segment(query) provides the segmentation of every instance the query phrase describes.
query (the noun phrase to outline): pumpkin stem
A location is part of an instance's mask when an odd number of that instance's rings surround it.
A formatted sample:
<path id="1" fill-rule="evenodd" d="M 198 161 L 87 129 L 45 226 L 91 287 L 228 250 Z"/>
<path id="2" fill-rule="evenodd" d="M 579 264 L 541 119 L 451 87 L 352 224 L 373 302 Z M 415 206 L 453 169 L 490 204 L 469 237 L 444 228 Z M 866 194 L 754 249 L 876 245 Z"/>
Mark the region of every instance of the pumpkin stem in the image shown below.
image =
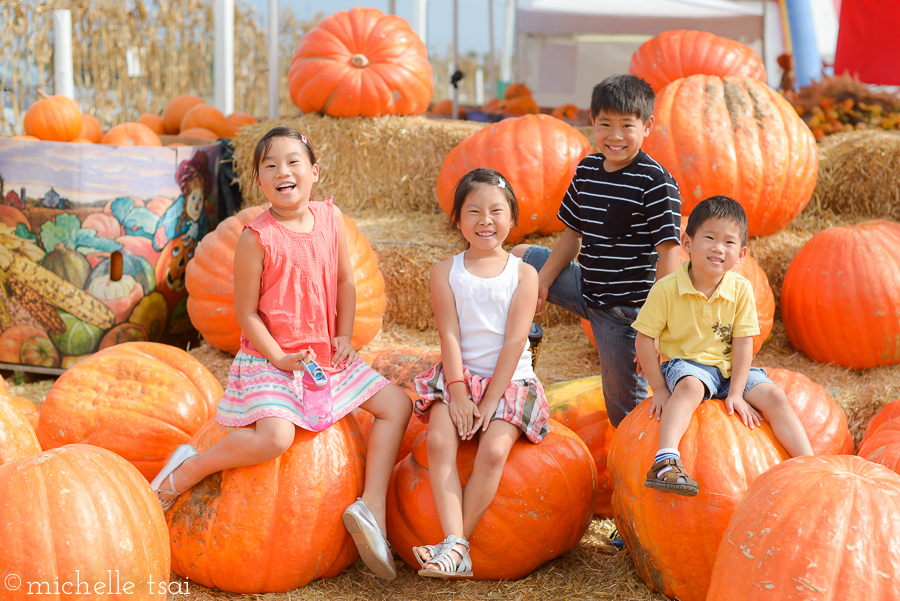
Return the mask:
<path id="1" fill-rule="evenodd" d="M 122 278 L 123 264 L 123 259 L 121 251 L 115 251 L 110 256 L 109 275 L 110 281 L 118 281 Z"/>
<path id="2" fill-rule="evenodd" d="M 369 59 L 365 55 L 361 54 L 356 54 L 352 56 L 350 61 L 352 65 L 358 68 L 362 68 L 366 67 L 369 63 Z"/>

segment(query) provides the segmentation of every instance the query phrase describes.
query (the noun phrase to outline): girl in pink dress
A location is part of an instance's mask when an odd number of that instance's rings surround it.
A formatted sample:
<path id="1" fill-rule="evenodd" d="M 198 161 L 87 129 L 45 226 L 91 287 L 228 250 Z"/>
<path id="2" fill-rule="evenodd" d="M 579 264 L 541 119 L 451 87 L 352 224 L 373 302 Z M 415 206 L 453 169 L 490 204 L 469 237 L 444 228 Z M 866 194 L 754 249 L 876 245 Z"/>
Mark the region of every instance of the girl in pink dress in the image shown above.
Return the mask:
<path id="1" fill-rule="evenodd" d="M 228 386 L 218 406 L 216 421 L 227 426 L 256 426 L 234 430 L 213 447 L 200 454 L 189 445 L 180 445 L 151 484 L 165 510 L 173 504 L 176 497 L 216 471 L 268 462 L 284 453 L 294 441 L 295 427 L 321 432 L 359 406 L 376 416 L 368 441 L 364 495 L 344 511 L 343 519 L 368 567 L 383 578 L 394 579 L 397 572 L 384 534 L 386 491 L 399 446 L 412 411 L 408 395 L 361 361 L 351 344 L 356 292 L 342 215 L 331 199 L 314 203 L 313 187 L 320 173 L 313 150 L 304 135 L 286 127 L 275 127 L 262 138 L 255 149 L 253 176 L 271 207 L 245 226 L 237 244 L 234 262 L 236 317 L 242 330 L 241 347 L 230 370 Z M 318 384 L 305 375 L 310 360 L 318 364 L 325 374 Z"/>

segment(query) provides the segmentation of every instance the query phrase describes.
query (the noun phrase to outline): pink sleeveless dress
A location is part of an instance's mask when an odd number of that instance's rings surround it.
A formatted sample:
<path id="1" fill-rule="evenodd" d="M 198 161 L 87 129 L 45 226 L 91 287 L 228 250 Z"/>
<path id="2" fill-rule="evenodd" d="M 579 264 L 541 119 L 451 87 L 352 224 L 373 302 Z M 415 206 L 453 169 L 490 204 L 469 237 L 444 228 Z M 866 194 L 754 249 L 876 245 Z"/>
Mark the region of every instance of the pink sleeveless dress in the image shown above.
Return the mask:
<path id="1" fill-rule="evenodd" d="M 306 390 L 302 382 L 304 372 L 286 372 L 272 365 L 242 333 L 240 349 L 229 372 L 228 386 L 217 408 L 216 421 L 224 426 L 244 426 L 266 417 L 281 417 L 304 429 L 318 431 L 325 429 L 373 396 L 390 382 L 359 359 L 351 365 L 331 366 L 332 347 L 331 341 L 336 334 L 338 236 L 332 201 L 331 196 L 323 202 L 311 202 L 309 206 L 315 221 L 312 231 L 304 233 L 291 231 L 283 226 L 266 211 L 245 226 L 258 233 L 265 257 L 261 280 L 258 312 L 270 333 L 286 354 L 313 348 L 319 364 L 329 377 L 328 391 L 323 392 Z"/>

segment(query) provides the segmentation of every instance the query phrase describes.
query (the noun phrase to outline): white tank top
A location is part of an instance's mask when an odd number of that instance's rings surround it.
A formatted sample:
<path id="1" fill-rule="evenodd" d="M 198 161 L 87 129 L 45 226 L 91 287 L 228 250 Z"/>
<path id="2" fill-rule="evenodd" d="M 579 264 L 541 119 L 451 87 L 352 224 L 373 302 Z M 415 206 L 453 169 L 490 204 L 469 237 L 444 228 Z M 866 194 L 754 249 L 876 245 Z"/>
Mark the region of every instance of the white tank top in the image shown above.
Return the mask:
<path id="1" fill-rule="evenodd" d="M 454 295 L 460 331 L 460 339 L 463 364 L 475 375 L 486 377 L 492 376 L 505 339 L 505 333 L 511 301 L 518 285 L 518 271 L 521 260 L 510 254 L 506 266 L 501 274 L 492 278 L 480 278 L 469 273 L 464 266 L 465 251 L 454 257 L 449 277 L 449 284 Z M 511 380 L 532 379 L 536 377 L 531 365 L 531 354 L 526 342 Z"/>

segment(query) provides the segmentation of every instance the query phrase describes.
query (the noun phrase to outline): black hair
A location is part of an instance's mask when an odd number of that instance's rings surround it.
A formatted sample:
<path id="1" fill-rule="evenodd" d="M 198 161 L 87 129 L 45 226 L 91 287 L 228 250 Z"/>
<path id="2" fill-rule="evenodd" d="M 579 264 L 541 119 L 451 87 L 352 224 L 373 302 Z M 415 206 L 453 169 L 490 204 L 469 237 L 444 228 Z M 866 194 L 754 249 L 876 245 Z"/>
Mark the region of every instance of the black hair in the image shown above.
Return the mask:
<path id="1" fill-rule="evenodd" d="M 646 81 L 631 74 L 622 74 L 608 77 L 593 88 L 591 100 L 591 118 L 595 119 L 600 112 L 638 117 L 643 122 L 648 121 L 653 114 L 655 98 L 655 94 L 651 86 Z"/>
<path id="2" fill-rule="evenodd" d="M 497 186 L 504 194 L 511 210 L 511 226 L 515 227 L 518 223 L 518 206 L 515 194 L 508 180 L 498 172 L 492 169 L 476 168 L 460 178 L 455 188 L 453 207 L 449 215 L 448 232 L 459 234 L 459 227 L 462 207 L 466 199 L 477 186 L 484 185 Z M 463 238 L 466 248 L 468 248 L 468 242 Z"/>
<path id="3" fill-rule="evenodd" d="M 737 201 L 725 196 L 717 195 L 703 200 L 691 211 L 685 231 L 686 235 L 693 238 L 699 228 L 710 219 L 718 218 L 732 222 L 739 227 L 741 238 L 741 247 L 747 246 L 748 236 L 748 220 L 745 210 Z"/>
<path id="4" fill-rule="evenodd" d="M 278 126 L 271 129 L 260 139 L 255 148 L 251 174 L 254 181 L 258 180 L 259 174 L 259 167 L 261 162 L 271 148 L 274 139 L 283 137 L 297 140 L 305 150 L 311 165 L 316 165 L 317 161 L 314 150 L 304 135 L 292 128 L 284 126 Z M 314 185 L 310 193 L 310 201 L 315 200 L 314 195 Z"/>

